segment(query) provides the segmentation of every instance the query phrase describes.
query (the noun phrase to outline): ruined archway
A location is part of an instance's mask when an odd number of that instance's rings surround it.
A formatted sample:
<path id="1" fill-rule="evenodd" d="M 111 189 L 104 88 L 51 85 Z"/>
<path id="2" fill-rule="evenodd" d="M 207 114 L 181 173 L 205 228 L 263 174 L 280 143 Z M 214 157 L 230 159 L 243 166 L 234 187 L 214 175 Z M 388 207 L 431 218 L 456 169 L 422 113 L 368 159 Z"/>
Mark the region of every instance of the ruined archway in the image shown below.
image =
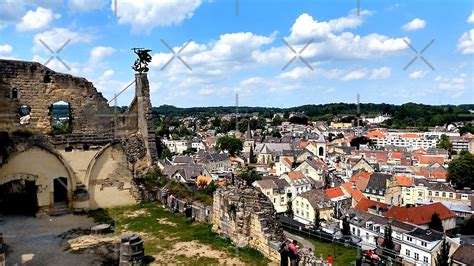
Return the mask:
<path id="1" fill-rule="evenodd" d="M 13 154 L 0 168 L 0 184 L 4 184 L 14 180 L 20 180 L 35 181 L 35 190 L 37 198 L 39 210 L 41 212 L 48 212 L 55 204 L 54 191 L 56 178 L 61 177 L 66 180 L 65 195 L 63 189 L 62 198 L 66 197 L 66 202 L 71 203 L 72 201 L 73 190 L 75 186 L 74 177 L 69 168 L 59 155 L 42 147 L 32 146 L 26 150 Z"/>
<path id="2" fill-rule="evenodd" d="M 1 181 L 0 186 L 0 214 L 8 214 L 35 215 L 39 208 L 38 203 L 36 181 L 37 177 L 27 174 L 18 174 L 9 176 Z"/>

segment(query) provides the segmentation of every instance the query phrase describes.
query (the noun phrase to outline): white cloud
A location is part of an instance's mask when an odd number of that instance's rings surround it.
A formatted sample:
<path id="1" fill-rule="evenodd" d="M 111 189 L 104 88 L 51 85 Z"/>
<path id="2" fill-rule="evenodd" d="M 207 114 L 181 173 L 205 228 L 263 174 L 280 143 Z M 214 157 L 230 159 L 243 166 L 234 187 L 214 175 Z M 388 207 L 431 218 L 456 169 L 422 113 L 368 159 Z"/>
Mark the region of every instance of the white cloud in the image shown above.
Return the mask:
<path id="1" fill-rule="evenodd" d="M 12 52 L 13 48 L 12 46 L 7 44 L 2 44 L 4 45 L 0 45 L 0 54 L 8 54 Z"/>
<path id="2" fill-rule="evenodd" d="M 465 32 L 458 41 L 457 47 L 461 52 L 463 54 L 473 54 L 474 52 L 474 29 L 472 29 L 468 32 Z"/>
<path id="3" fill-rule="evenodd" d="M 418 18 L 416 18 L 401 27 L 402 30 L 407 31 L 412 31 L 425 28 L 426 24 L 427 23 L 423 20 Z"/>
<path id="4" fill-rule="evenodd" d="M 34 41 L 33 52 L 38 52 L 43 51 L 49 53 L 51 52 L 39 41 L 42 41 L 50 48 L 55 52 L 65 44 L 69 41 L 69 43 L 63 48 L 66 49 L 70 45 L 76 43 L 86 42 L 90 42 L 93 38 L 93 36 L 87 33 L 82 33 L 71 31 L 65 28 L 54 28 L 51 30 L 36 34 L 33 39 Z"/>
<path id="5" fill-rule="evenodd" d="M 16 26 L 17 30 L 22 31 L 38 30 L 42 29 L 47 28 L 54 19 L 60 19 L 61 15 L 53 13 L 50 9 L 46 9 L 41 7 L 37 7 L 36 11 L 29 10 L 23 17 L 21 22 Z"/>
<path id="6" fill-rule="evenodd" d="M 97 46 L 92 49 L 90 53 L 90 57 L 89 62 L 95 64 L 100 62 L 104 57 L 112 55 L 115 51 L 115 49 L 111 47 Z"/>
<path id="7" fill-rule="evenodd" d="M 417 79 L 422 78 L 426 76 L 427 73 L 428 75 L 428 71 L 418 70 L 419 71 L 414 71 L 409 74 L 409 77 L 412 79 Z"/>
<path id="8" fill-rule="evenodd" d="M 100 9 L 107 5 L 107 1 L 105 0 L 69 0 L 69 8 L 73 11 L 85 12 L 92 11 L 98 9 Z M 119 0 L 112 0 L 112 4 L 116 1 L 122 2 Z"/>
<path id="9" fill-rule="evenodd" d="M 114 75 L 114 70 L 110 69 L 109 69 L 105 71 L 104 72 L 102 76 L 104 79 L 108 79 Z"/>
<path id="10" fill-rule="evenodd" d="M 356 70 L 357 71 L 352 71 L 348 73 L 342 77 L 342 80 L 346 81 L 355 80 L 364 79 L 362 78 L 366 77 L 367 73 L 366 71 Z"/>
<path id="11" fill-rule="evenodd" d="M 135 1 L 137 0 L 121 0 L 117 2 L 117 14 L 120 24 L 131 24 L 133 32 L 144 32 L 149 33 L 156 27 L 167 26 L 179 24 L 185 20 L 189 19 L 193 16 L 195 11 L 201 4 L 203 0 L 191 0 L 169 1 L 145 0 Z M 112 0 L 111 8 L 114 8 L 114 4 Z"/>
<path id="12" fill-rule="evenodd" d="M 469 23 L 474 23 L 474 11 L 472 11 L 470 16 L 468 18 L 466 22 Z"/>
<path id="13" fill-rule="evenodd" d="M 439 89 L 448 92 L 451 98 L 459 98 L 462 94 L 463 96 L 468 80 L 466 79 L 468 79 L 466 74 L 463 73 L 455 77 L 447 77 L 439 76 L 435 78 L 435 82 L 437 80 Z"/>
<path id="14" fill-rule="evenodd" d="M 371 75 L 369 79 L 373 80 L 380 79 L 385 79 L 390 77 L 391 75 L 391 68 L 387 67 L 380 67 L 382 68 L 373 69 Z"/>

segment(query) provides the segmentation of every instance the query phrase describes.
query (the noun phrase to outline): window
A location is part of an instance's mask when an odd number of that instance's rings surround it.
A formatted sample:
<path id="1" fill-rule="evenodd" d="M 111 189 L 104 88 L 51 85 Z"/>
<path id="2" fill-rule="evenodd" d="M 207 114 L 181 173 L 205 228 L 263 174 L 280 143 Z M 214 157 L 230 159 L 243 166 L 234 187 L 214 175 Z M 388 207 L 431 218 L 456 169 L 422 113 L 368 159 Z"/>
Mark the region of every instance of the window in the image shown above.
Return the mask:
<path id="1" fill-rule="evenodd" d="M 360 229 L 357 229 L 357 236 L 360 236 Z"/>
<path id="2" fill-rule="evenodd" d="M 352 234 L 355 234 L 355 227 L 352 227 Z"/>
<path id="3" fill-rule="evenodd" d="M 410 250 L 407 249 L 406 252 L 406 254 L 409 258 L 410 256 Z"/>
<path id="4" fill-rule="evenodd" d="M 309 207 L 307 203 L 306 205 L 306 209 L 310 208 Z"/>
<path id="5" fill-rule="evenodd" d="M 424 263 L 428 263 L 428 257 L 424 256 L 423 257 L 423 261 Z"/>
<path id="6" fill-rule="evenodd" d="M 453 193 L 449 193 L 449 197 L 452 198 L 453 198 Z"/>
<path id="7" fill-rule="evenodd" d="M 419 254 L 418 253 L 414 253 L 415 260 L 419 260 Z"/>
<path id="8" fill-rule="evenodd" d="M 446 197 L 446 193 L 444 192 L 442 192 L 442 197 Z"/>
<path id="9" fill-rule="evenodd" d="M 427 243 L 423 241 L 421 243 L 422 246 L 427 247 Z"/>
<path id="10" fill-rule="evenodd" d="M 432 196 L 432 191 L 429 191 L 428 194 L 430 196 Z"/>
<path id="11" fill-rule="evenodd" d="M 309 214 L 310 213 L 306 212 L 306 217 L 309 218 Z"/>
<path id="12" fill-rule="evenodd" d="M 10 96 L 11 100 L 15 101 L 18 100 L 18 89 L 14 88 L 12 88 L 11 91 Z"/>
<path id="13" fill-rule="evenodd" d="M 421 197 L 423 196 L 423 192 L 419 191 L 421 192 L 418 192 L 418 196 Z"/>
<path id="14" fill-rule="evenodd" d="M 410 242 L 412 241 L 412 237 L 408 236 L 407 237 L 407 241 L 411 241 Z"/>
<path id="15" fill-rule="evenodd" d="M 276 203 L 276 198 L 274 198 L 273 201 L 273 203 Z"/>
<path id="16" fill-rule="evenodd" d="M 438 197 L 439 196 L 439 192 L 435 192 L 435 196 Z"/>
<path id="17" fill-rule="evenodd" d="M 282 204 L 283 202 L 284 204 L 285 198 L 283 196 L 282 196 L 280 200 Z"/>

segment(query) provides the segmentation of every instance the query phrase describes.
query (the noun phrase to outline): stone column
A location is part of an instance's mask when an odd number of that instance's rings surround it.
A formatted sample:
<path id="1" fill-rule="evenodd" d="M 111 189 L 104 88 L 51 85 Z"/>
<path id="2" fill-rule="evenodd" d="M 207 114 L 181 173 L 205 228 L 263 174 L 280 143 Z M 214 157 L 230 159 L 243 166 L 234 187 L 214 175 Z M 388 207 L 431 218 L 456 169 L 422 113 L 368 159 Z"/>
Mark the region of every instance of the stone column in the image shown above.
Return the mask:
<path id="1" fill-rule="evenodd" d="M 155 132 L 153 127 L 153 123 L 152 106 L 150 98 L 149 82 L 146 73 L 135 73 L 136 83 L 136 95 L 138 111 L 138 131 L 142 134 L 145 144 L 147 151 L 147 158 L 150 165 L 155 163 L 157 161 L 158 157 L 156 146 L 156 141 Z"/>

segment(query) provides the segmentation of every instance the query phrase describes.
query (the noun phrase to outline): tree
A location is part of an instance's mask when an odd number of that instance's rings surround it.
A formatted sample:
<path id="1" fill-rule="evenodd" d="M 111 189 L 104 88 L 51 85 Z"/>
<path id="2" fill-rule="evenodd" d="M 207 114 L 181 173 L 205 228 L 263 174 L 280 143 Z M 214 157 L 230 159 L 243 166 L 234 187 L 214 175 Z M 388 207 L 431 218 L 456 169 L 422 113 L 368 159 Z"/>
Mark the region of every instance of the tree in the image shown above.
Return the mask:
<path id="1" fill-rule="evenodd" d="M 464 235 L 474 235 L 474 216 L 471 216 L 470 218 L 464 221 L 464 225 L 462 227 L 461 233 Z"/>
<path id="2" fill-rule="evenodd" d="M 272 120 L 272 126 L 278 126 L 282 124 L 283 120 L 279 115 L 275 115 L 275 116 Z"/>
<path id="3" fill-rule="evenodd" d="M 315 217 L 313 223 L 313 225 L 315 229 L 319 229 L 321 227 L 321 223 L 320 212 L 319 208 L 316 208 L 315 211 Z"/>
<path id="4" fill-rule="evenodd" d="M 276 130 L 272 133 L 272 137 L 279 138 L 283 137 L 282 136 L 281 133 L 277 130 Z"/>
<path id="5" fill-rule="evenodd" d="M 472 187 L 474 183 L 474 155 L 466 151 L 462 151 L 460 155 L 457 159 L 453 159 L 448 165 L 447 177 L 450 182 L 454 184 L 454 186 L 461 189 L 465 187 Z"/>
<path id="6" fill-rule="evenodd" d="M 474 126 L 468 125 L 466 125 L 460 128 L 459 129 L 459 133 L 462 135 L 466 134 L 464 133 L 469 133 L 474 134 Z"/>
<path id="7" fill-rule="evenodd" d="M 394 244 L 392 234 L 391 222 L 389 220 L 389 222 L 384 231 L 384 240 L 383 245 L 385 249 L 389 250 L 393 250 L 394 246 Z"/>
<path id="8" fill-rule="evenodd" d="M 440 249 L 436 256 L 435 261 L 435 265 L 438 266 L 449 266 L 449 255 L 450 247 L 451 247 L 450 243 L 446 241 L 446 238 L 444 238 Z"/>
<path id="9" fill-rule="evenodd" d="M 160 155 L 160 159 L 171 158 L 173 155 L 169 149 L 168 148 L 164 148 L 164 150 L 163 148 Z"/>
<path id="10" fill-rule="evenodd" d="M 342 221 L 342 231 L 341 229 L 342 234 L 348 236 L 346 235 L 351 235 L 350 228 L 350 226 L 349 217 L 345 216 L 344 217 Z"/>
<path id="11" fill-rule="evenodd" d="M 365 136 L 360 136 L 362 137 L 357 137 L 352 139 L 350 142 L 350 146 L 354 147 L 358 147 L 356 148 L 359 149 L 361 144 L 365 145 L 366 144 L 370 145 L 368 146 L 373 146 L 373 141 Z"/>
<path id="12" fill-rule="evenodd" d="M 293 218 L 294 216 L 294 212 L 292 208 L 292 203 L 293 202 L 289 201 L 287 203 L 287 209 L 286 214 L 289 218 Z"/>
<path id="13" fill-rule="evenodd" d="M 430 229 L 442 232 L 444 232 L 444 228 L 443 227 L 442 222 L 438 213 L 433 213 L 431 220 L 428 225 Z"/>
<path id="14" fill-rule="evenodd" d="M 261 175 L 254 170 L 247 170 L 240 173 L 240 178 L 245 181 L 248 186 L 252 186 L 252 184 L 254 181 L 261 180 Z"/>
<path id="15" fill-rule="evenodd" d="M 452 145 L 450 141 L 449 142 L 449 137 L 447 135 L 443 134 L 440 138 L 437 144 L 438 148 L 441 148 L 446 150 L 451 151 L 452 147 Z"/>
<path id="16" fill-rule="evenodd" d="M 234 137 L 226 136 L 222 137 L 217 140 L 217 148 L 223 151 L 228 151 L 230 155 L 234 156 L 240 154 L 241 150 L 242 150 L 243 146 L 242 142 L 238 139 Z"/>

